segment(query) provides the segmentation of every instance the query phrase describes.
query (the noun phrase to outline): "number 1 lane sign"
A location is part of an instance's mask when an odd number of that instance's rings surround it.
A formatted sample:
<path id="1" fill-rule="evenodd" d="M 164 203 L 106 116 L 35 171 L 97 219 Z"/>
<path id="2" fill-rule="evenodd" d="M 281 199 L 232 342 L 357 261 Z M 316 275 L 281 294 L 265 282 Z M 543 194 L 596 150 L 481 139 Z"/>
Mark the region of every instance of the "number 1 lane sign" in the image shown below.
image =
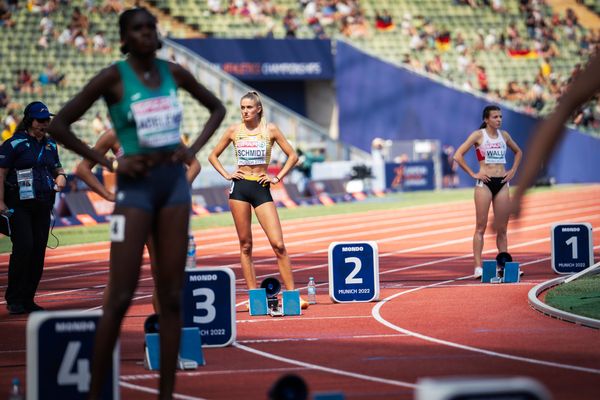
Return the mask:
<path id="1" fill-rule="evenodd" d="M 552 242 L 551 255 L 552 268 L 556 273 L 563 274 L 577 273 L 594 264 L 592 226 L 588 223 L 557 223 L 552 226 L 551 231 L 551 238 Z"/>

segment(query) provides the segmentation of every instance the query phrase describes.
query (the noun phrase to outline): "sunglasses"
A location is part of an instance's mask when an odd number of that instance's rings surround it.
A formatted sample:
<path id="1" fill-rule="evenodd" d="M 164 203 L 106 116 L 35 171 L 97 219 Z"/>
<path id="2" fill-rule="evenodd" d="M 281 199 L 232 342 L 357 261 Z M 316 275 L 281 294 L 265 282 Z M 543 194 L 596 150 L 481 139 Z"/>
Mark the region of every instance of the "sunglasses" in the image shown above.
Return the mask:
<path id="1" fill-rule="evenodd" d="M 33 119 L 39 123 L 46 123 L 50 121 L 50 118 L 35 118 Z"/>

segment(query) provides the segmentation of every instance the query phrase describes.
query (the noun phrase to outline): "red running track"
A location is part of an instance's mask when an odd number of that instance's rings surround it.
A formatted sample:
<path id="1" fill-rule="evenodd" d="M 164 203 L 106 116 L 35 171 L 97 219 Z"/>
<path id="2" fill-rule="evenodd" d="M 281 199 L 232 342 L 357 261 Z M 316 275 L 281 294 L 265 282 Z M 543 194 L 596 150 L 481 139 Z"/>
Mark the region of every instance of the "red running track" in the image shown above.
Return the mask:
<path id="1" fill-rule="evenodd" d="M 598 399 L 600 384 L 600 331 L 549 318 L 528 307 L 526 294 L 535 285 L 556 276 L 550 268 L 550 226 L 556 222 L 590 222 L 597 231 L 600 225 L 600 185 L 529 195 L 522 219 L 509 225 L 509 251 L 526 272 L 519 284 L 491 285 L 472 279 L 471 247 L 474 224 L 474 208 L 471 201 L 338 216 L 311 218 L 284 222 L 284 236 L 294 267 L 296 284 L 303 290 L 309 276 L 315 276 L 318 286 L 318 304 L 305 311 L 301 317 L 250 317 L 241 304 L 247 297 L 242 279 L 237 280 L 237 341 L 233 347 L 204 349 L 207 365 L 194 371 L 178 373 L 176 399 L 264 399 L 271 384 L 285 373 L 297 373 L 306 380 L 312 393 L 342 391 L 348 399 L 412 399 L 418 379 L 425 377 L 456 376 L 527 376 L 538 380 L 550 390 L 554 399 Z M 109 243 L 62 247 L 48 252 L 46 267 L 36 301 L 50 310 L 98 309 L 107 276 Z M 333 305 L 328 296 L 327 247 L 332 241 L 376 241 L 379 245 L 381 294 L 379 302 Z M 124 323 L 121 339 L 121 394 L 123 399 L 155 399 L 157 376 L 142 367 L 143 320 L 151 312 L 150 299 L 152 284 L 149 266 L 145 265 L 136 297 Z M 3 306 L 0 312 L 0 381 L 7 386 L 13 376 L 25 377 L 25 316 L 9 316 Z M 196 232 L 199 266 L 230 266 L 241 279 L 235 230 L 231 227 Z M 256 225 L 254 245 L 259 278 L 277 274 L 276 263 L 264 234 Z M 8 255 L 1 254 L 0 287 L 6 288 Z M 488 231 L 484 252 L 487 258 L 495 257 L 494 236 Z M 593 244 L 598 259 L 600 240 L 597 234 Z"/>

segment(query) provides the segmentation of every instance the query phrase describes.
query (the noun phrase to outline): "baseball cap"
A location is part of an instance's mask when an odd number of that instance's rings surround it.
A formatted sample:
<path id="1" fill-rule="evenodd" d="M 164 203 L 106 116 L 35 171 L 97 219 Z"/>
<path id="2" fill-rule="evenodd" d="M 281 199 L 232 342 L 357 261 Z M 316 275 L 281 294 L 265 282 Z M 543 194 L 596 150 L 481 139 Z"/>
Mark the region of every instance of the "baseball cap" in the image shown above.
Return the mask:
<path id="1" fill-rule="evenodd" d="M 49 118 L 55 114 L 50 113 L 46 105 L 40 101 L 34 101 L 36 102 L 29 103 L 26 107 L 24 111 L 24 115 L 31 118 L 36 119 L 44 119 Z"/>

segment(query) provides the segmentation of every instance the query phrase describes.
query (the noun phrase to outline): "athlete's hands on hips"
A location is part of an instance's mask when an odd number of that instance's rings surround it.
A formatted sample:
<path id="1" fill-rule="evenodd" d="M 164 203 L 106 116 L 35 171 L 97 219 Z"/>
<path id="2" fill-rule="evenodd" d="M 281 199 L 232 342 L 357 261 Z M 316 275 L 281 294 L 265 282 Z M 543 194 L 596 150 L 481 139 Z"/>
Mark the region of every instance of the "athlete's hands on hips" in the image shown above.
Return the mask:
<path id="1" fill-rule="evenodd" d="M 502 183 L 509 182 L 514 177 L 515 173 L 516 172 L 512 169 L 511 169 L 507 171 L 505 176 L 504 177 L 502 181 Z"/>
<path id="2" fill-rule="evenodd" d="M 173 162 L 182 162 L 189 165 L 193 160 L 195 156 L 191 150 L 191 149 L 186 146 L 182 144 L 180 144 L 174 152 L 172 158 Z"/>
<path id="3" fill-rule="evenodd" d="M 268 174 L 264 173 L 260 175 L 259 176 L 258 183 L 260 183 L 262 185 L 268 184 L 272 183 L 272 179 Z"/>
<path id="4" fill-rule="evenodd" d="M 143 156 L 140 155 L 121 157 L 118 160 L 118 166 L 116 172 L 133 177 L 140 177 L 146 175 L 148 171 L 148 165 L 147 161 Z"/>
<path id="5" fill-rule="evenodd" d="M 488 182 L 490 181 L 490 177 L 486 174 L 482 172 L 478 172 L 472 177 L 475 179 L 480 180 L 483 182 Z"/>
<path id="6" fill-rule="evenodd" d="M 244 179 L 245 173 L 241 169 L 237 169 L 234 173 L 229 175 L 229 177 L 227 177 L 227 180 L 239 180 Z"/>

